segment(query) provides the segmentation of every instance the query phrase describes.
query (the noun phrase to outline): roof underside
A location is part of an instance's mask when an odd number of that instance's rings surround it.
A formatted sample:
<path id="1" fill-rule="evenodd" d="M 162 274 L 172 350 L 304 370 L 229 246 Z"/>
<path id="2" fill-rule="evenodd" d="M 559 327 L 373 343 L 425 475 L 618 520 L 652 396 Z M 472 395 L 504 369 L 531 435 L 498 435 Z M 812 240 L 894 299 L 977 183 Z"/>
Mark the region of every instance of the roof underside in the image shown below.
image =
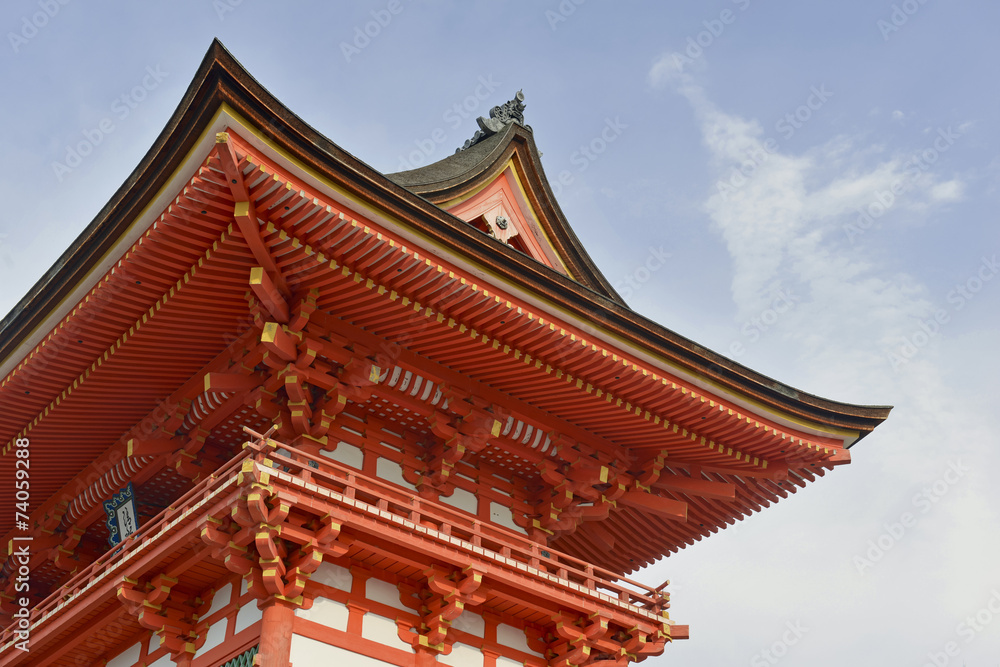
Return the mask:
<path id="1" fill-rule="evenodd" d="M 61 260 L 0 325 L 0 357 L 7 372 L 0 385 L 0 444 L 9 458 L 17 437 L 32 439 L 32 498 L 40 500 L 86 487 L 76 477 L 161 412 L 176 411 L 178 398 L 198 398 L 207 372 L 259 374 L 261 356 L 247 278 L 260 261 L 253 245 L 266 249 L 295 300 L 316 289 L 317 326 L 371 349 L 397 349 L 399 369 L 502 409 L 506 430 L 463 464 L 493 471 L 526 488 L 544 486 L 539 464 L 569 452 L 632 477 L 662 465 L 663 474 L 731 492 L 729 500 L 661 485 L 658 497 L 687 504 L 687 521 L 672 520 L 634 505 L 620 504 L 605 520 L 556 537 L 555 547 L 623 572 L 651 562 L 777 500 L 848 458 L 845 448 L 885 419 L 889 408 L 847 405 L 803 394 L 708 351 L 626 309 L 592 264 L 563 218 L 540 169 L 530 132 L 514 126 L 428 168 L 384 177 L 313 131 L 270 96 L 216 42 L 167 128 L 130 178 Z M 532 204 L 579 281 L 568 278 L 469 227 L 434 205 L 479 187 L 512 158 L 520 164 Z M 402 428 L 415 444 L 433 439 L 431 393 L 384 382 L 373 399 L 350 402 L 344 415 Z M 236 202 L 217 149 L 203 139 L 223 108 L 249 125 L 228 127 L 257 218 L 259 239 L 249 239 L 232 218 Z M 213 408 L 204 463 L 222 459 L 238 443 L 241 424 L 259 428 L 269 419 L 247 403 L 225 397 Z M 63 304 L 154 200 L 162 203 L 83 295 Z M 0 469 L 0 501 L 14 504 L 13 465 Z M 9 514 L 0 522 L 0 534 L 13 528 Z M 338 358 L 322 358 L 332 369 L 344 365 Z"/>

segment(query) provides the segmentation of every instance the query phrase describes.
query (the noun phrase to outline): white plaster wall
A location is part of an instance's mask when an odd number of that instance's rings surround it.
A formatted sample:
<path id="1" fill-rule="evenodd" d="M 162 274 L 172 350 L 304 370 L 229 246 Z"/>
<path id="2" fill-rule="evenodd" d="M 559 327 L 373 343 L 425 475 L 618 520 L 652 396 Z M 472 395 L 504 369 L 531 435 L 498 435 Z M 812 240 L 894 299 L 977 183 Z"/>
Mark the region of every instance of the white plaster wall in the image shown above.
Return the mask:
<path id="1" fill-rule="evenodd" d="M 490 501 L 490 520 L 495 523 L 526 535 L 526 531 L 515 523 L 513 519 L 513 515 L 511 509 L 494 501 Z"/>
<path id="2" fill-rule="evenodd" d="M 137 643 L 116 656 L 107 663 L 107 667 L 133 667 L 138 660 L 141 654 L 141 644 Z"/>
<path id="3" fill-rule="evenodd" d="M 504 624 L 499 624 L 497 628 L 497 642 L 502 645 L 522 651 L 534 655 L 538 655 L 542 655 L 530 649 L 528 645 L 526 636 L 523 630 Z"/>
<path id="4" fill-rule="evenodd" d="M 256 601 L 250 600 L 247 604 L 240 608 L 237 614 L 234 634 L 242 631 L 262 619 L 262 611 L 257 608 Z"/>
<path id="5" fill-rule="evenodd" d="M 332 451 L 328 450 L 321 450 L 320 454 L 326 457 L 348 466 L 361 470 L 363 466 L 363 450 L 356 446 L 350 444 L 343 441 L 339 441 L 336 449 Z"/>
<path id="6" fill-rule="evenodd" d="M 391 664 L 337 647 L 332 646 L 310 638 L 293 634 L 291 646 L 290 660 L 294 667 L 319 667 L 323 666 L 350 667 L 380 667 Z"/>
<path id="7" fill-rule="evenodd" d="M 345 604 L 322 597 L 316 597 L 313 602 L 311 608 L 307 610 L 299 608 L 294 612 L 296 616 L 318 623 L 324 626 L 343 631 L 347 630 L 349 610 Z"/>
<path id="8" fill-rule="evenodd" d="M 348 569 L 329 562 L 323 562 L 311 576 L 311 580 L 347 592 L 351 591 L 353 580 L 353 576 Z"/>
<path id="9" fill-rule="evenodd" d="M 376 473 L 378 477 L 416 492 L 416 488 L 404 479 L 403 474 L 402 466 L 398 463 L 389 459 L 379 458 L 377 462 Z"/>
<path id="10" fill-rule="evenodd" d="M 395 620 L 383 617 L 372 613 L 369 613 L 364 616 L 362 629 L 362 637 L 390 647 L 398 648 L 412 653 L 412 647 L 401 639 L 399 638 L 397 626 Z"/>
<path id="11" fill-rule="evenodd" d="M 523 667 L 523 662 L 516 661 L 512 659 L 505 657 L 501 656 L 496 659 L 496 663 L 497 667 Z"/>
<path id="12" fill-rule="evenodd" d="M 228 605 L 232 600 L 232 584 L 227 584 L 216 592 L 213 598 L 211 606 L 208 612 L 201 617 L 206 618 Z"/>
<path id="13" fill-rule="evenodd" d="M 481 615 L 475 614 L 468 611 L 464 611 L 452 624 L 452 628 L 480 637 L 484 637 L 485 631 L 485 622 Z"/>
<path id="14" fill-rule="evenodd" d="M 480 650 L 467 645 L 457 643 L 452 646 L 452 652 L 448 655 L 439 655 L 437 659 L 439 663 L 456 667 L 483 667 L 484 663 L 484 656 Z"/>
<path id="15" fill-rule="evenodd" d="M 195 657 L 199 657 L 219 645 L 224 641 L 228 619 L 224 617 L 214 623 L 208 628 L 205 641 L 201 648 L 196 652 Z"/>
<path id="16" fill-rule="evenodd" d="M 175 667 L 175 663 L 171 659 L 169 655 L 164 655 L 149 666 L 150 667 Z"/>
<path id="17" fill-rule="evenodd" d="M 400 599 L 398 588 L 393 584 L 374 578 L 369 578 L 366 583 L 366 598 L 392 607 L 404 611 L 413 611 L 404 606 Z"/>
<path id="18" fill-rule="evenodd" d="M 478 508 L 478 499 L 476 495 L 463 489 L 456 488 L 450 496 L 442 496 L 438 499 L 443 503 L 450 505 L 458 509 L 468 512 L 473 515 L 477 514 Z"/>

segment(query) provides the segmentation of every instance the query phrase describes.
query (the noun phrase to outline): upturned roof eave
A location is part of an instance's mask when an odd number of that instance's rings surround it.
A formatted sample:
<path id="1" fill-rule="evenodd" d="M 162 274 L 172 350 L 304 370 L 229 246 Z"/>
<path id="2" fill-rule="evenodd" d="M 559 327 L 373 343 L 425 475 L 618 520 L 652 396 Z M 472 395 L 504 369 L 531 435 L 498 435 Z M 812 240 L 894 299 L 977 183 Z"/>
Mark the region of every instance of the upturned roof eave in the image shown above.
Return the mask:
<path id="1" fill-rule="evenodd" d="M 524 289 L 558 303 L 565 310 L 716 385 L 817 424 L 857 431 L 862 438 L 888 416 L 889 406 L 865 406 L 834 401 L 798 391 L 709 350 L 629 309 L 616 295 L 601 293 L 497 242 L 434 205 L 430 200 L 400 185 L 340 148 L 291 112 L 256 81 L 216 39 L 178 107 L 142 161 L 83 232 L 10 313 L 0 321 L 0 362 L 7 361 L 98 263 L 178 167 L 221 104 L 228 104 L 258 127 L 273 142 L 341 187 L 433 235 L 453 252 L 480 264 Z M 528 159 L 533 163 L 538 182 L 552 206 L 557 206 L 544 178 L 530 132 L 522 129 L 507 129 L 508 147 L 520 143 Z"/>

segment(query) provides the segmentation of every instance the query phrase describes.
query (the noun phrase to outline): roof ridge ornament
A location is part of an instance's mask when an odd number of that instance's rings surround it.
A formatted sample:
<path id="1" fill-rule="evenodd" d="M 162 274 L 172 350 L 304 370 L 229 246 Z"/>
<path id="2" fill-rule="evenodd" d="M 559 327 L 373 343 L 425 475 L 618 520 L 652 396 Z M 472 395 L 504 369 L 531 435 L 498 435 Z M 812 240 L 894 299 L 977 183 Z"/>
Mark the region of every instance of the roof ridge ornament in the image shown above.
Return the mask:
<path id="1" fill-rule="evenodd" d="M 499 106 L 495 106 L 491 109 L 489 119 L 481 116 L 476 119 L 480 129 L 468 140 L 460 148 L 456 149 L 456 153 L 469 148 L 484 139 L 500 132 L 509 124 L 515 123 L 531 131 L 531 127 L 525 124 L 523 112 L 525 108 L 523 91 L 519 90 L 512 99 Z"/>

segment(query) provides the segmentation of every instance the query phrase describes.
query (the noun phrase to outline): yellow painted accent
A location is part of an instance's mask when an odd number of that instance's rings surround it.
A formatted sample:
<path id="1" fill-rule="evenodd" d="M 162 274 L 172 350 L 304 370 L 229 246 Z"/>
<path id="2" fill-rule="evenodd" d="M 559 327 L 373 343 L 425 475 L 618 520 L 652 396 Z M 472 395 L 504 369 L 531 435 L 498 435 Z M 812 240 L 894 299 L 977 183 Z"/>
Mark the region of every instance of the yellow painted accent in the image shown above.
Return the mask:
<path id="1" fill-rule="evenodd" d="M 224 113 L 230 114 L 234 122 L 230 123 L 231 126 L 237 127 L 244 136 L 251 135 L 268 146 L 270 150 L 279 155 L 293 165 L 296 170 L 310 175 L 315 178 L 329 188 L 336 191 L 346 197 L 350 202 L 363 210 L 370 209 L 370 204 L 360 200 L 347 193 L 343 192 L 332 183 L 315 173 L 313 169 L 308 165 L 301 163 L 293 156 L 274 144 L 266 137 L 261 134 L 258 130 L 239 115 L 233 108 L 224 103 L 217 112 L 211 123 L 213 123 Z M 836 428 L 825 425 L 807 421 L 785 413 L 770 406 L 751 399 L 751 404 L 759 408 L 762 413 L 776 415 L 792 423 L 799 424 L 806 427 L 817 428 L 822 431 L 835 437 L 855 438 L 860 434 L 856 431 Z M 502 173 L 504 169 L 511 167 L 511 174 L 518 186 L 522 188 L 522 193 L 526 201 L 530 201 L 524 192 L 520 177 L 514 167 L 512 159 L 498 173 L 498 175 Z M 657 362 L 664 366 L 674 369 L 674 372 L 686 373 L 691 372 L 686 369 L 680 369 L 671 361 L 656 355 L 650 355 L 655 357 Z M 35 350 L 28 353 L 25 359 L 14 370 L 8 377 L 8 379 L 16 373 L 21 368 L 26 361 L 31 359 L 40 348 L 40 344 Z M 715 382 L 707 378 L 702 377 L 701 380 L 716 388 L 723 393 L 730 393 L 733 391 L 719 385 Z M 567 313 L 565 309 L 558 303 L 551 303 L 550 306 L 568 315 L 571 321 L 576 321 L 576 317 Z M 631 346 L 631 344 L 622 340 L 618 335 L 613 332 L 604 332 L 614 339 L 619 340 L 627 346 Z M 463 199 L 450 202 L 453 205 L 476 194 L 474 191 L 463 195 Z M 405 221 L 397 220 L 392 220 L 391 216 L 385 216 L 384 212 L 379 212 L 385 217 L 389 217 L 391 221 L 401 226 L 406 227 Z M 423 242 L 433 245 L 438 245 L 431 239 L 420 235 Z M 136 220 L 144 218 L 148 211 L 143 210 L 140 214 L 136 216 Z M 259 165 L 261 173 L 269 173 L 263 165 Z M 279 180 L 288 189 L 292 189 L 291 184 Z M 197 143 L 201 143 L 208 131 L 207 129 Z M 61 322 L 53 328 L 53 333 L 61 326 Z M 591 344 L 592 349 L 596 351 L 599 349 L 597 345 Z M 154 309 L 150 309 L 149 316 L 153 316 L 155 313 Z M 165 215 L 158 215 L 159 221 L 165 219 Z M 150 229 L 156 229 L 156 223 L 155 219 Z M 142 236 L 136 241 L 136 245 L 141 244 Z M 124 257 L 128 257 L 131 250 L 126 250 Z M 91 273 L 83 279 L 84 281 L 90 279 Z M 633 369 L 638 369 L 638 365 L 632 364 Z M 337 265 L 332 261 L 331 265 L 334 269 Z M 608 351 L 601 349 L 601 352 L 606 355 Z M 147 317 L 144 315 L 141 321 L 145 322 Z M 587 341 L 582 341 L 583 346 L 587 345 Z M 95 371 L 99 363 L 92 367 Z M 217 249 L 218 242 L 212 245 Z M 103 283 L 98 282 L 95 289 Z M 28 336 L 35 335 L 33 330 Z M 156 201 L 156 196 L 149 201 Z M 205 257 L 210 256 L 211 252 L 208 252 Z M 102 262 L 97 262 L 96 265 L 100 266 Z M 356 222 L 352 220 L 352 224 L 356 226 Z M 185 275 L 185 283 L 189 277 Z M 93 293 L 93 289 L 85 299 Z M 529 312 L 528 316 L 530 320 L 532 316 Z M 539 321 L 543 321 L 542 317 L 538 317 Z M 664 378 L 662 383 L 666 384 L 666 379 Z M 419 258 L 418 254 L 414 253 L 415 257 Z M 168 211 L 172 207 L 168 205 Z M 199 259 L 199 265 L 203 262 Z M 59 308 L 61 304 L 54 307 Z M 126 235 L 130 230 L 125 231 Z M 158 311 L 160 304 L 157 304 Z M 676 387 L 672 382 L 671 386 Z M 245 203 L 249 206 L 249 201 Z M 7 380 L 3 380 L 5 385 Z M 686 388 L 683 393 L 687 393 Z M 463 278 L 462 283 L 466 282 Z M 654 372 L 654 378 L 657 377 Z M 744 400 L 748 398 L 743 396 Z M 756 426 L 759 427 L 759 421 Z M 149 231 L 145 233 L 148 235 Z"/>
<path id="2" fill-rule="evenodd" d="M 261 338 L 262 342 L 269 343 L 273 343 L 277 337 L 277 333 L 280 325 L 274 322 L 268 322 L 263 328 Z"/>

